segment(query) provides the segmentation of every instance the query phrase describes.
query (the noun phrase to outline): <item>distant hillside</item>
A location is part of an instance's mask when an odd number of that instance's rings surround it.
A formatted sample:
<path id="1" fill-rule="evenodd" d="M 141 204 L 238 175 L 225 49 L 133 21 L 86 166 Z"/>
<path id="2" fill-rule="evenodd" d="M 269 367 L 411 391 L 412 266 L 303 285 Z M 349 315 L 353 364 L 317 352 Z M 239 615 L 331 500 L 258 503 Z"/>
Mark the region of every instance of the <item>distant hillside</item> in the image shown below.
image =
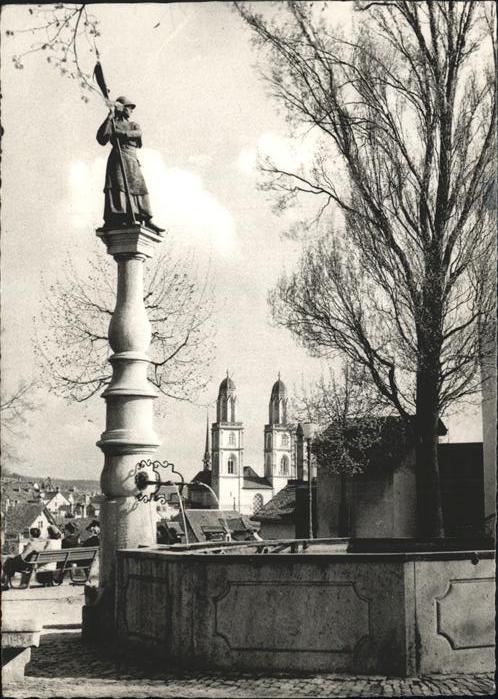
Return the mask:
<path id="1" fill-rule="evenodd" d="M 2 480 L 6 482 L 18 481 L 24 483 L 40 483 L 50 478 L 53 487 L 59 486 L 61 490 L 66 490 L 72 487 L 80 491 L 100 491 L 100 483 L 98 480 L 90 479 L 70 479 L 52 478 L 49 476 L 25 475 L 14 473 L 7 473 L 2 472 Z"/>

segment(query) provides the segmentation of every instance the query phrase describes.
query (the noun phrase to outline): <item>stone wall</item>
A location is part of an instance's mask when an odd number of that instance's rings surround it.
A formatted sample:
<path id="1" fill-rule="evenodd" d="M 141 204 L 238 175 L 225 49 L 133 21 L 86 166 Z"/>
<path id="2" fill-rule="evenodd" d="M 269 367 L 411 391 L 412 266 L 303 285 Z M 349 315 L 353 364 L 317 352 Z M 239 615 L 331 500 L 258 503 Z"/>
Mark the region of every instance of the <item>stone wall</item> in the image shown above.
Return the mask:
<path id="1" fill-rule="evenodd" d="M 273 521 L 269 520 L 261 521 L 261 526 L 259 534 L 264 540 L 285 539 L 291 539 L 295 538 L 295 525 L 293 521 L 285 520 L 282 521 L 278 520 Z M 256 519 L 257 515 L 255 515 Z"/>
<path id="2" fill-rule="evenodd" d="M 318 535 L 322 538 L 339 536 L 339 518 L 340 496 L 340 477 L 324 470 L 319 469 L 318 474 L 317 504 L 318 510 Z"/>
<path id="3" fill-rule="evenodd" d="M 416 490 L 413 453 L 395 469 L 380 469 L 370 470 L 348 481 L 347 488 L 349 492 L 348 501 L 350 516 L 350 528 L 349 535 L 362 538 L 416 537 Z M 339 530 L 340 495 L 341 491 L 340 477 L 320 468 L 318 478 L 318 533 L 320 537 L 340 536 L 345 534 Z"/>
<path id="4" fill-rule="evenodd" d="M 160 657 L 190 667 L 277 671 L 384 673 L 408 676 L 427 672 L 490 671 L 494 668 L 494 563 L 491 552 L 483 553 L 478 560 L 469 552 L 426 554 L 250 554 L 242 555 L 228 551 L 224 556 L 151 550 L 122 551 L 118 553 L 117 630 L 122 642 L 153 651 Z"/>

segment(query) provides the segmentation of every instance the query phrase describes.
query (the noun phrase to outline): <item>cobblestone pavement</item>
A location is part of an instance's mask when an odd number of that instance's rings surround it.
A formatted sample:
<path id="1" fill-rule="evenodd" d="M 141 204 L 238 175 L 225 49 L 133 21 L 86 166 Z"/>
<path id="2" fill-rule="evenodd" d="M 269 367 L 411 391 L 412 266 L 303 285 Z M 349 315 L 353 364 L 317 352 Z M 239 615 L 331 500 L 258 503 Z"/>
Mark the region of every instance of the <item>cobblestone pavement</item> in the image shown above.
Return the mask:
<path id="1" fill-rule="evenodd" d="M 494 677 L 491 673 L 453 676 L 435 676 L 404 679 L 374 676 L 322 675 L 257 674 L 216 672 L 176 671 L 152 662 L 144 663 L 132 658 L 108 653 L 83 643 L 79 631 L 50 631 L 42 636 L 39 648 L 33 650 L 31 662 L 27 669 L 26 678 L 15 685 L 4 684 L 2 697 L 29 698 L 84 697 L 90 699 L 96 697 L 169 697 L 177 699 L 192 697 L 239 697 L 243 698 L 290 697 L 360 697 L 459 695 L 489 696 L 495 694 Z"/>

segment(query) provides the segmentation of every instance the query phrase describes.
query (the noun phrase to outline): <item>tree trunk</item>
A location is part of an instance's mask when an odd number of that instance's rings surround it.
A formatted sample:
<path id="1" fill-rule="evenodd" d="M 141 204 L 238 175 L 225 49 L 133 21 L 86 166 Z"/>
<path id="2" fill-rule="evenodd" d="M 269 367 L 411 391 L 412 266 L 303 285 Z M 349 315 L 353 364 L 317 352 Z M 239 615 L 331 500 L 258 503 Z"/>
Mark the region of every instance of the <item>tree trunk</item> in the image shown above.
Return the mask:
<path id="1" fill-rule="evenodd" d="M 416 427 L 416 479 L 417 513 L 417 536 L 422 539 L 444 537 L 438 458 L 438 432 L 439 416 L 437 386 L 437 374 L 429 365 L 430 359 L 419 370 L 417 378 Z"/>

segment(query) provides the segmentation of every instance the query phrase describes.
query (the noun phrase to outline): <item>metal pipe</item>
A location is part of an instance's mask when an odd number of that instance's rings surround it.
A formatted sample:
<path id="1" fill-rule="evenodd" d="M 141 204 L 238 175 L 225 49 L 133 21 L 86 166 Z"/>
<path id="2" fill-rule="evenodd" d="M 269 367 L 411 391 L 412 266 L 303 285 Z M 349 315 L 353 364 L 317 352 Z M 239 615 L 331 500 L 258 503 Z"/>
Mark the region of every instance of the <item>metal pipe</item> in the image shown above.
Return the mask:
<path id="1" fill-rule="evenodd" d="M 174 485 L 176 489 L 178 495 L 183 524 L 184 528 L 185 536 L 185 544 L 189 544 L 187 527 L 187 523 L 184 509 L 183 504 L 182 495 L 181 497 L 180 490 L 178 484 L 174 483 L 171 485 Z"/>

